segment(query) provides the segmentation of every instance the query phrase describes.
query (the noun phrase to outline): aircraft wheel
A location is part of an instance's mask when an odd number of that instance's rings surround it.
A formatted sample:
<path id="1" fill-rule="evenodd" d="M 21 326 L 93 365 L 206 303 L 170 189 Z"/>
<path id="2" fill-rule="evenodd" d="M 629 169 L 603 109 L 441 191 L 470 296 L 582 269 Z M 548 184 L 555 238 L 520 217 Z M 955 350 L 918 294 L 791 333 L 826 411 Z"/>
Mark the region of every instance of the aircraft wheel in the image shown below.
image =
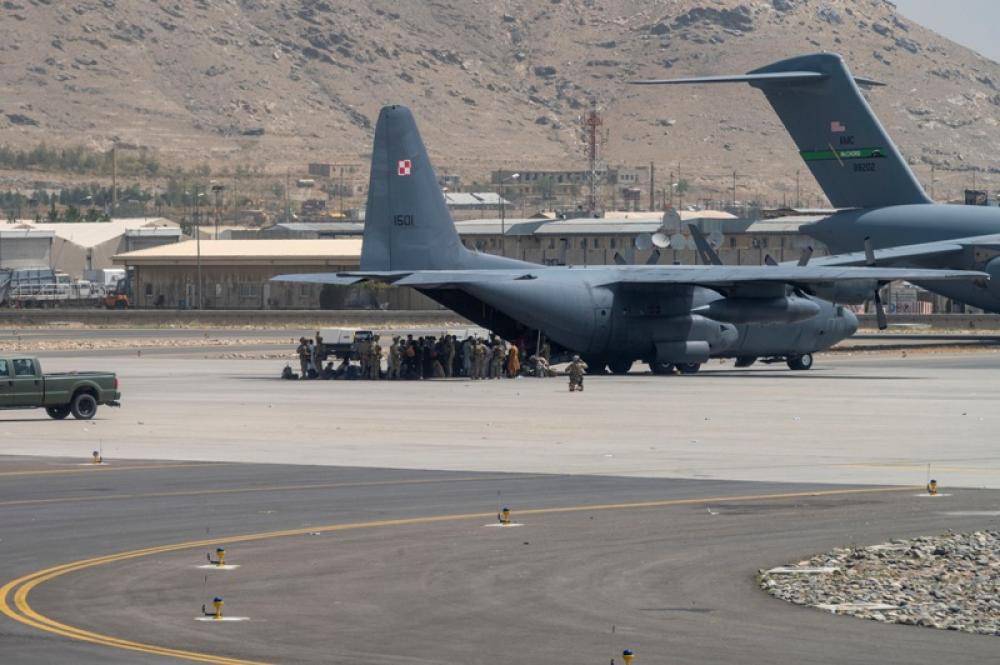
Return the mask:
<path id="1" fill-rule="evenodd" d="M 798 356 L 789 356 L 786 361 L 788 366 L 790 369 L 799 371 L 808 370 L 813 366 L 813 355 L 808 353 Z"/>
<path id="2" fill-rule="evenodd" d="M 701 366 L 701 363 L 678 363 L 676 367 L 681 374 L 694 374 L 698 372 Z"/>
<path id="3" fill-rule="evenodd" d="M 633 360 L 629 359 L 617 359 L 610 362 L 609 365 L 611 372 L 616 375 L 626 375 L 630 370 L 633 364 Z"/>
<path id="4" fill-rule="evenodd" d="M 586 374 L 591 375 L 603 375 L 607 374 L 607 362 L 603 359 L 591 359 L 583 358 L 587 365 Z"/>
<path id="5" fill-rule="evenodd" d="M 669 375 L 674 373 L 674 367 L 672 364 L 658 361 L 649 361 L 648 364 L 650 371 L 655 375 Z"/>
<path id="6" fill-rule="evenodd" d="M 740 356 L 736 358 L 735 367 L 740 368 L 744 368 L 752 366 L 756 361 L 758 357 L 752 356 Z"/>

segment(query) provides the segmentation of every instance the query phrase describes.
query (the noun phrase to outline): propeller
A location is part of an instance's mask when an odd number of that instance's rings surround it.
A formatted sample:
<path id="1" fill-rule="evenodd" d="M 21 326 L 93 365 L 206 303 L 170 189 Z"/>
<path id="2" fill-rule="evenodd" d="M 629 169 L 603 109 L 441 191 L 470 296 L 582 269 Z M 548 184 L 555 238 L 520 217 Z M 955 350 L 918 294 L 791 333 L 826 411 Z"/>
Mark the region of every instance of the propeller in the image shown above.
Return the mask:
<path id="1" fill-rule="evenodd" d="M 613 259 L 616 264 L 620 266 L 628 265 L 628 263 L 624 257 L 619 253 L 615 252 Z"/>
<path id="2" fill-rule="evenodd" d="M 814 250 L 811 245 L 804 248 L 803 249 L 797 264 L 799 267 L 803 267 L 807 266 L 810 260 Z"/>
<path id="3" fill-rule="evenodd" d="M 774 267 L 779 265 L 776 260 L 768 254 L 764 257 L 764 262 L 767 266 Z"/>
<path id="4" fill-rule="evenodd" d="M 661 256 L 661 253 L 659 249 L 653 249 L 650 255 L 645 262 L 646 265 L 655 265 L 658 263 Z"/>
<path id="5" fill-rule="evenodd" d="M 702 261 L 705 265 L 723 265 L 722 261 L 715 249 L 713 248 L 704 234 L 695 224 L 689 224 L 688 227 Z"/>
<path id="6" fill-rule="evenodd" d="M 879 330 L 884 330 L 888 327 L 886 313 L 881 299 L 880 292 L 881 284 L 876 284 L 873 300 L 876 311 L 877 321 Z M 867 267 L 874 267 L 876 263 L 873 246 L 870 237 L 866 237 L 864 240 L 865 262 Z"/>

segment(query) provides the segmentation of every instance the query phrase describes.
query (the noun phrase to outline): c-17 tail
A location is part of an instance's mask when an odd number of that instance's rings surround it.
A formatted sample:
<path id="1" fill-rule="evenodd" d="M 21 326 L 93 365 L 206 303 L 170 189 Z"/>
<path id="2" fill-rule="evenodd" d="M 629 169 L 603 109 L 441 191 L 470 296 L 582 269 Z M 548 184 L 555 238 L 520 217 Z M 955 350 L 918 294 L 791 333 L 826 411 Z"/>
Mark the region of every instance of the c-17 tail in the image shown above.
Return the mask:
<path id="1" fill-rule="evenodd" d="M 802 157 L 834 208 L 867 208 L 931 202 L 865 99 L 858 85 L 883 85 L 871 80 L 853 77 L 840 55 L 829 53 L 801 56 L 777 62 L 742 75 L 636 81 L 640 85 L 746 82 L 762 91 L 795 142 Z"/>

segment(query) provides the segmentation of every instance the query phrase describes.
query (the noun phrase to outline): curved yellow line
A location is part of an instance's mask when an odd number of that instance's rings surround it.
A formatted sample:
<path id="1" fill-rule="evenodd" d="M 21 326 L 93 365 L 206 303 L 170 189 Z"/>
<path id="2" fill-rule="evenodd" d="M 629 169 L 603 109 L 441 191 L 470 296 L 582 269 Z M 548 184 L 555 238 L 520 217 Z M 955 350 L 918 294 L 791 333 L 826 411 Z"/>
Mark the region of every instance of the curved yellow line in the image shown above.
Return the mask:
<path id="1" fill-rule="evenodd" d="M 157 546 L 112 554 L 46 568 L 10 581 L 0 588 L 0 613 L 11 619 L 38 629 L 69 638 L 104 646 L 219 665 L 268 665 L 264 663 L 176 649 L 122 639 L 63 624 L 35 611 L 28 602 L 29 594 L 39 585 L 65 575 L 101 565 L 154 555 L 190 549 L 311 534 L 396 526 L 419 525 L 477 519 L 493 519 L 494 513 L 467 513 L 372 521 L 302 528 L 201 540 Z M 814 491 L 679 499 L 625 503 L 585 505 L 519 510 L 518 515 L 562 514 L 575 512 L 637 509 L 699 504 L 712 504 L 768 500 L 907 491 L 914 491 L 914 486 Z M 13 593 L 14 608 L 8 602 L 8 597 Z"/>

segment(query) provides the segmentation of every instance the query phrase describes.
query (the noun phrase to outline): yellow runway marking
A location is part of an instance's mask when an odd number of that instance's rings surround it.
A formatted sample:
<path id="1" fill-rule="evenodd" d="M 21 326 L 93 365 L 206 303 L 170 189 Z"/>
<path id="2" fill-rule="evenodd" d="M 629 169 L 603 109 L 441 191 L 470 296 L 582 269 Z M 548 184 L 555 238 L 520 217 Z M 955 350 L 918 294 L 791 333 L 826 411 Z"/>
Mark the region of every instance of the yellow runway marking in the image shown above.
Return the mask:
<path id="1" fill-rule="evenodd" d="M 496 516 L 492 513 L 468 513 L 372 521 L 302 528 L 171 544 L 118 553 L 55 566 L 20 577 L 0 587 L 0 613 L 13 620 L 56 635 L 100 645 L 154 655 L 159 655 L 219 665 L 265 665 L 259 662 L 176 649 L 122 639 L 67 625 L 36 612 L 29 603 L 29 595 L 39 585 L 68 574 L 102 565 L 154 555 L 192 549 L 321 533 L 366 529 L 488 519 Z M 519 510 L 518 515 L 561 514 L 588 511 L 625 510 L 690 505 L 727 503 L 909 491 L 915 491 L 913 486 L 792 492 L 767 494 L 675 499 L 639 502 L 570 506 Z M 13 593 L 13 607 L 7 602 Z"/>
<path id="2" fill-rule="evenodd" d="M 544 477 L 536 475 L 526 476 L 480 476 L 419 479 L 408 479 L 362 482 L 265 486 L 257 487 L 226 488 L 211 490 L 192 490 L 167 492 L 106 494 L 43 499 L 32 499 L 0 501 L 0 507 L 47 504 L 130 499 L 159 498 L 220 495 L 261 492 L 301 491 L 330 489 L 445 483 L 484 481 L 495 481 L 526 480 Z"/>
<path id="3" fill-rule="evenodd" d="M 0 477 L 23 476 L 32 476 L 74 474 L 99 472 L 149 470 L 204 467 L 211 466 L 225 466 L 229 463 L 215 462 L 205 463 L 179 463 L 117 466 L 112 464 L 106 464 L 102 465 L 82 463 L 78 468 L 58 469 L 47 469 L 0 472 Z"/>

